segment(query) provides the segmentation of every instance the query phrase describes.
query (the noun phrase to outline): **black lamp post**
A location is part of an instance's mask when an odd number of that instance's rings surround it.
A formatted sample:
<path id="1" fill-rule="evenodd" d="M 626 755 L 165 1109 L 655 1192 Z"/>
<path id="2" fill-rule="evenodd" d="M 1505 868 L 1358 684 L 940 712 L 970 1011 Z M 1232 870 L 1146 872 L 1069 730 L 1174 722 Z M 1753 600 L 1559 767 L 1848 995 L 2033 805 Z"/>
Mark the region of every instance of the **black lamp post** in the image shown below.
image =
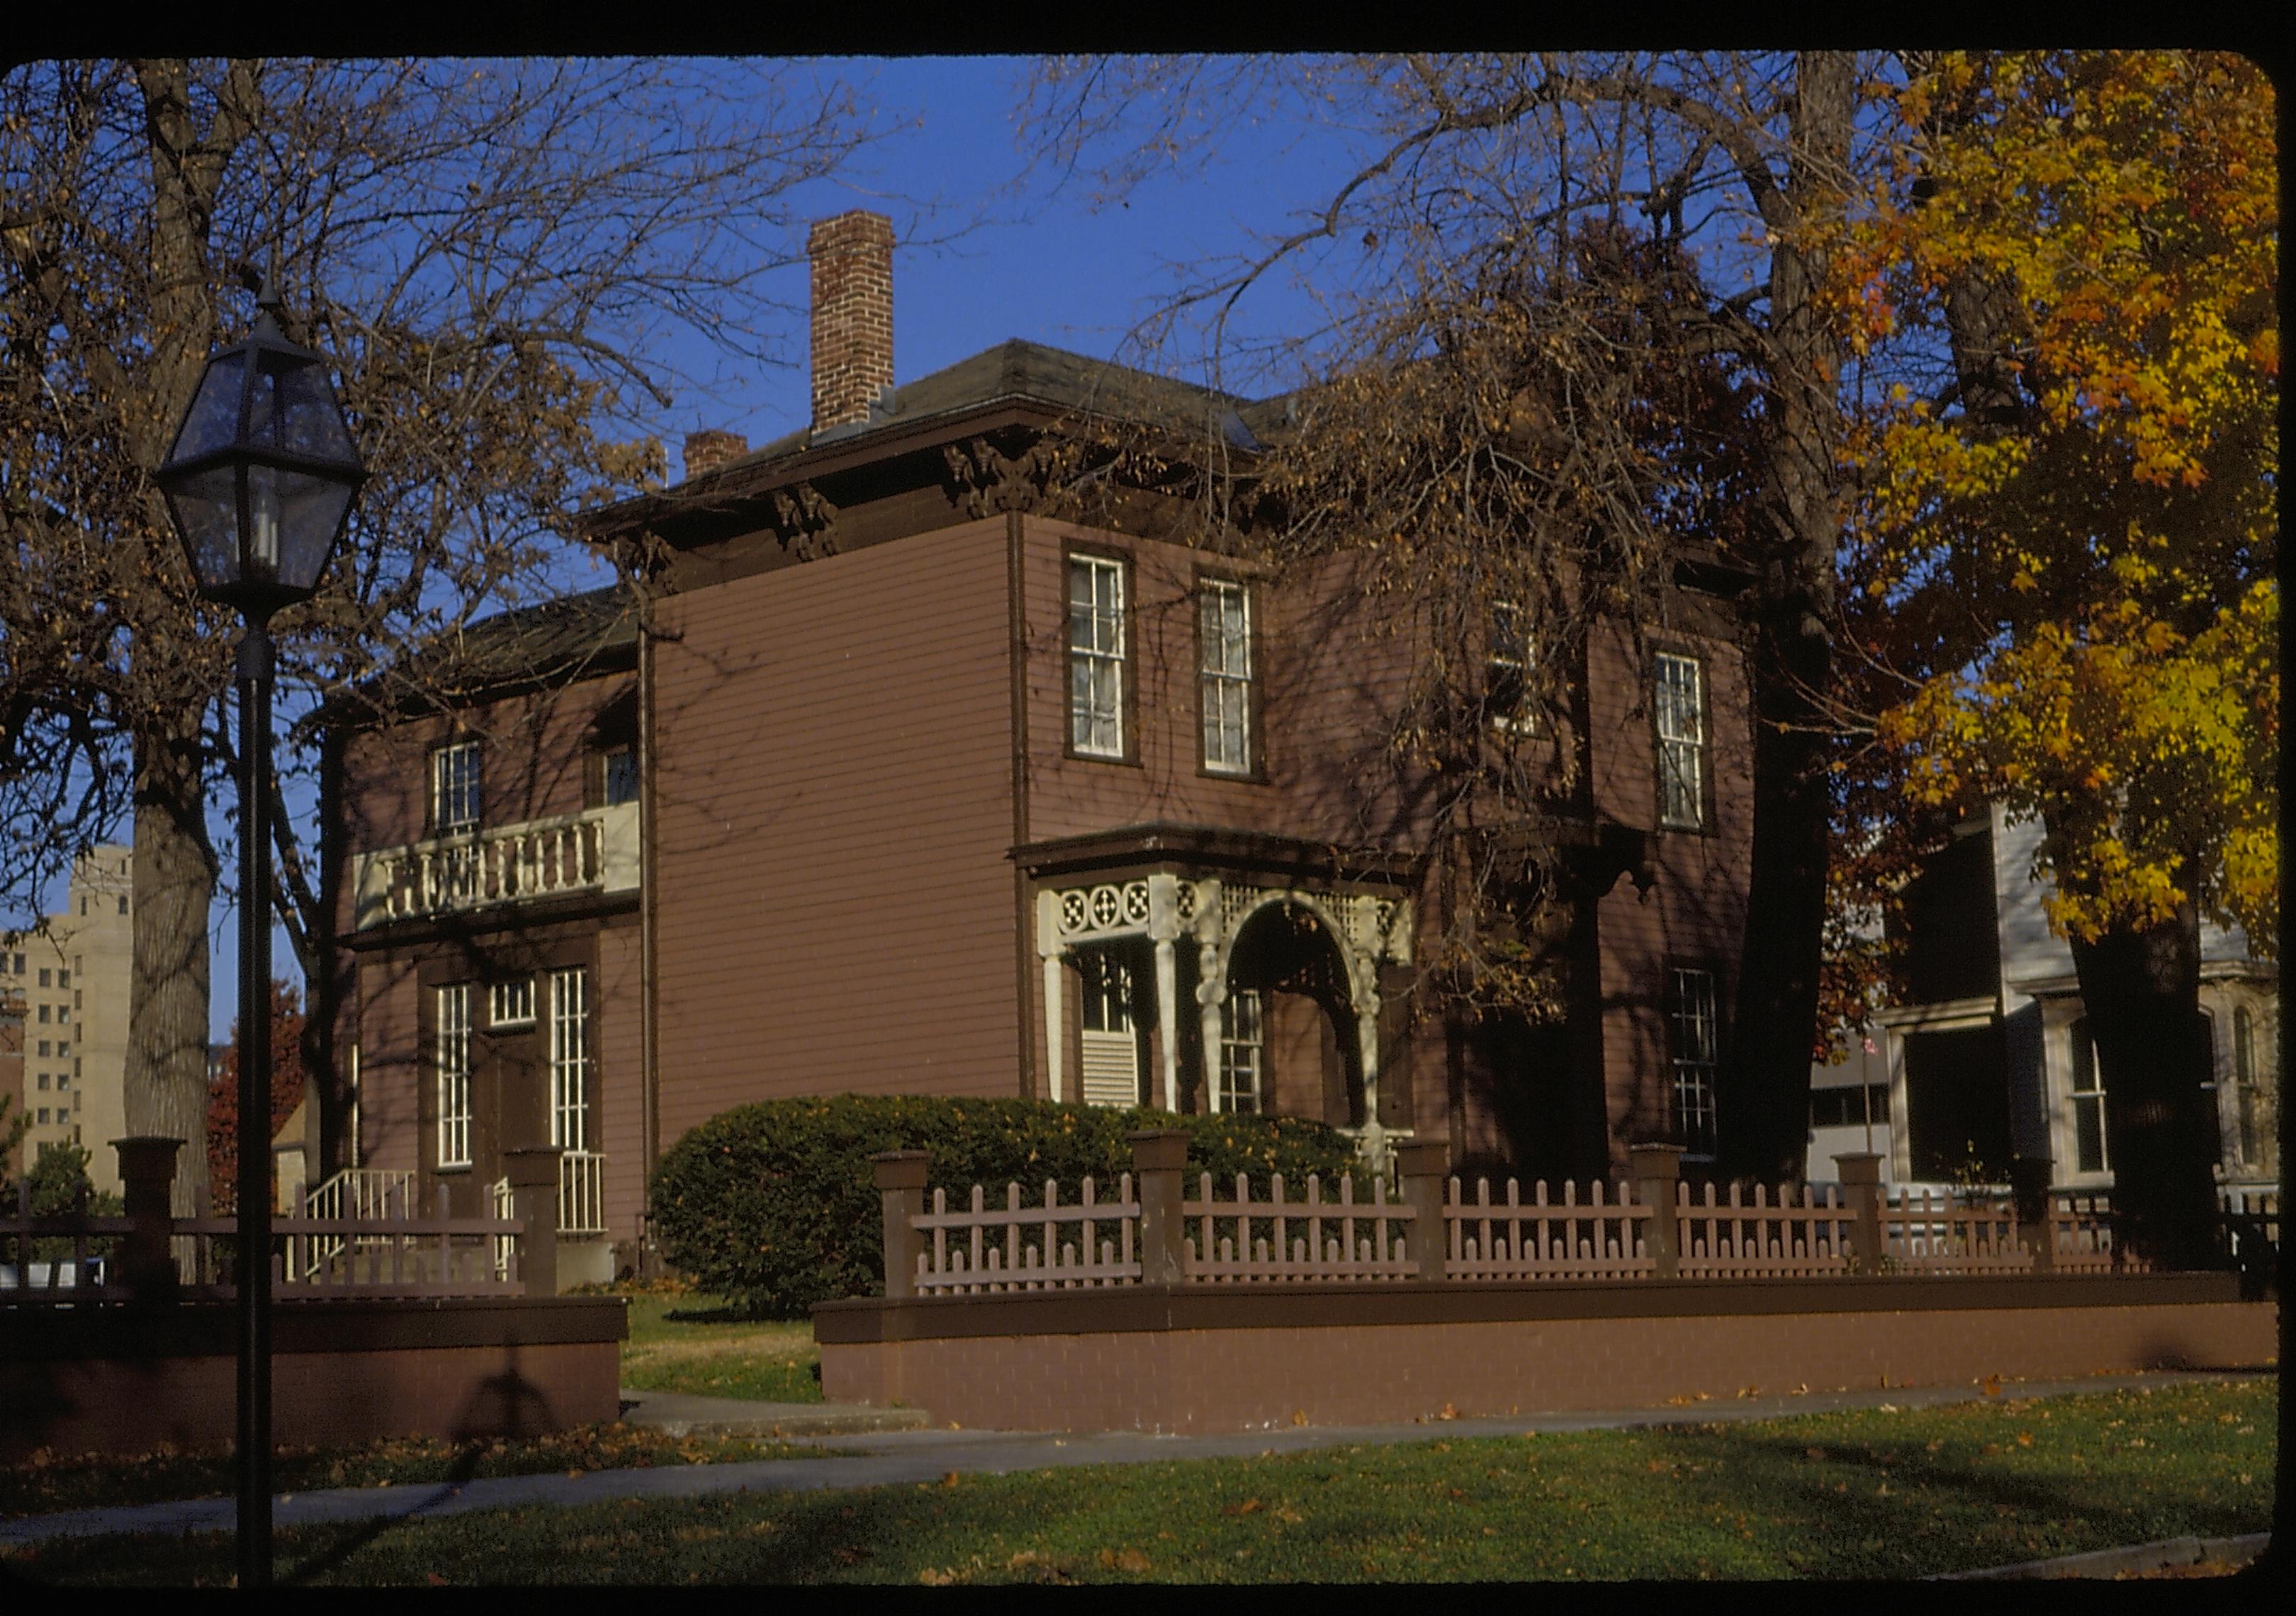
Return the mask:
<path id="1" fill-rule="evenodd" d="M 272 1564 L 270 1326 L 271 1303 L 269 802 L 271 782 L 273 649 L 266 625 L 275 611 L 310 597 L 346 523 L 351 500 L 365 477 L 321 354 L 286 342 L 274 316 L 278 299 L 267 277 L 258 296 L 259 318 L 247 339 L 211 357 L 167 463 L 156 473 L 203 597 L 234 607 L 245 620 L 236 663 L 241 722 L 241 862 L 238 1171 L 237 1552 L 241 1587 L 268 1587 Z"/>

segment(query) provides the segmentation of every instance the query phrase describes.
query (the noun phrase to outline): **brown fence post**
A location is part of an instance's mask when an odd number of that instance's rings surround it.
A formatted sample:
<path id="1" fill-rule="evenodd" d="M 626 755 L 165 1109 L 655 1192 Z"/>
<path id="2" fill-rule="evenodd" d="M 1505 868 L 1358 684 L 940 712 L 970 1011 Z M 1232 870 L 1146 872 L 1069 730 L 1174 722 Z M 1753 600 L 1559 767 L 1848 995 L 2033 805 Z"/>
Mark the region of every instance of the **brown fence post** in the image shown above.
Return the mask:
<path id="1" fill-rule="evenodd" d="M 125 1214 L 133 1226 L 120 1246 L 120 1265 L 124 1282 L 137 1300 L 173 1300 L 177 1294 L 179 1280 L 172 1247 L 174 1220 L 169 1205 L 181 1139 L 161 1136 L 133 1136 L 111 1141 L 118 1158 Z"/>
<path id="2" fill-rule="evenodd" d="M 1403 1201 L 1414 1211 L 1406 1237 L 1406 1250 L 1416 1268 L 1416 1277 L 1424 1284 L 1445 1280 L 1447 1243 L 1445 1212 L 1445 1185 L 1450 1168 L 1447 1140 L 1414 1140 L 1400 1144 L 1395 1152 Z"/>
<path id="3" fill-rule="evenodd" d="M 1881 1217 L 1880 1155 L 1873 1153 L 1852 1153 L 1833 1157 L 1839 1178 L 1854 1215 L 1853 1239 L 1858 1273 L 1867 1275 L 1879 1275 L 1885 1254 Z"/>
<path id="4" fill-rule="evenodd" d="M 2030 1231 L 2034 1241 L 2034 1271 L 2040 1275 L 2054 1270 L 2054 1233 L 2050 1220 L 2050 1193 L 2054 1164 L 2051 1157 L 2013 1157 L 2011 1165 L 2012 1184 L 2017 1218 L 2023 1230 Z"/>
<path id="5" fill-rule="evenodd" d="M 504 1173 L 512 1192 L 515 1214 L 524 1223 L 520 1254 L 520 1271 L 527 1297 L 557 1295 L 557 1234 L 561 1149 L 556 1146 L 531 1146 L 504 1151 Z"/>
<path id="6" fill-rule="evenodd" d="M 1652 1143 L 1631 1145 L 1629 1151 L 1637 1202 L 1650 1208 L 1648 1246 L 1655 1263 L 1655 1276 L 1663 1280 L 1679 1276 L 1679 1163 L 1685 1148 L 1675 1144 Z"/>
<path id="7" fill-rule="evenodd" d="M 1133 1149 L 1135 1189 L 1141 1209 L 1140 1258 L 1144 1284 L 1180 1284 L 1185 1278 L 1183 1183 L 1188 1133 L 1178 1129 L 1143 1129 L 1128 1135 Z"/>
<path id="8" fill-rule="evenodd" d="M 882 1239 L 886 1298 L 898 1299 L 914 1296 L 917 1259 L 922 1248 L 922 1237 L 910 1220 L 924 1212 L 926 1188 L 931 1160 L 929 1151 L 897 1150 L 871 1154 L 875 1185 L 881 1194 Z"/>

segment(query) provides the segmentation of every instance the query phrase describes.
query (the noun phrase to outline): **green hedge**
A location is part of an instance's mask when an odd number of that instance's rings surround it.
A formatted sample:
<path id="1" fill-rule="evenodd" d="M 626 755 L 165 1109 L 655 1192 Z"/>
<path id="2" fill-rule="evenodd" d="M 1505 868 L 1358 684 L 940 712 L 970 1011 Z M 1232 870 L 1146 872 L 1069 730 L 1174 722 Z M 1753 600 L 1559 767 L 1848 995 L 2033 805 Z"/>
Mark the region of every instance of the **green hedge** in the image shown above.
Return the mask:
<path id="1" fill-rule="evenodd" d="M 657 1168 L 648 1194 L 652 1226 L 665 1259 L 705 1291 L 725 1296 L 760 1317 L 799 1317 L 815 1300 L 882 1293 L 881 1206 L 867 1157 L 884 1149 L 923 1149 L 932 1153 L 931 1182 L 956 1202 L 977 1183 L 999 1200 L 1008 1180 L 1023 1185 L 1023 1204 L 1040 1204 L 1043 1182 L 1053 1178 L 1069 1201 L 1086 1175 L 1113 1189 L 1132 1161 L 1128 1133 L 1144 1128 L 1179 1128 L 1189 1132 L 1188 1174 L 1210 1170 L 1224 1191 L 1241 1171 L 1263 1189 L 1274 1171 L 1296 1186 L 1311 1172 L 1329 1177 L 1357 1169 L 1352 1141 L 1325 1125 L 1291 1119 L 1181 1115 L 1147 1109 L 1114 1110 L 1042 1101 L 844 1095 L 757 1103 L 725 1112 L 687 1132 Z"/>

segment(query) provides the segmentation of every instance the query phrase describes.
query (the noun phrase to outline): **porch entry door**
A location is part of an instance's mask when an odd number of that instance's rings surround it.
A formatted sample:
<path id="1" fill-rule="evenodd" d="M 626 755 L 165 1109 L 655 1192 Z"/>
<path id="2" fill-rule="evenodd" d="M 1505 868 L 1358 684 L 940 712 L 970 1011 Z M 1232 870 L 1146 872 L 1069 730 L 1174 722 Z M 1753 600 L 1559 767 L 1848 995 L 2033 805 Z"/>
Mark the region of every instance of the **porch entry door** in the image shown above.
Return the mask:
<path id="1" fill-rule="evenodd" d="M 1131 969 L 1125 961 L 1104 950 L 1087 950 L 1080 957 L 1083 992 L 1080 1035 L 1080 1096 L 1088 1104 L 1129 1108 L 1140 1103 L 1141 1060 L 1134 1009 L 1135 987 Z"/>

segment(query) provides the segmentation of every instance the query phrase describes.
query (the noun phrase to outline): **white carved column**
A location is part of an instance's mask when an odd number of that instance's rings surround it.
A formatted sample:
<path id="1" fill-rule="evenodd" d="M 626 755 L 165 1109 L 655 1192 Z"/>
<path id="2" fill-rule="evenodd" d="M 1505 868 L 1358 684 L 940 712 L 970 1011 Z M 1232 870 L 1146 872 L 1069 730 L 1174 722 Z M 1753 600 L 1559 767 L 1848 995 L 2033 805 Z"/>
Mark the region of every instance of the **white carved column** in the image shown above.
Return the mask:
<path id="1" fill-rule="evenodd" d="M 1063 989 L 1062 962 L 1062 948 L 1058 938 L 1058 895 L 1049 890 L 1042 890 L 1037 899 L 1037 947 L 1042 959 L 1046 1041 L 1047 1096 L 1055 1103 L 1063 1100 L 1064 1052 L 1062 1021 Z"/>
<path id="2" fill-rule="evenodd" d="M 1223 1111 L 1219 1079 L 1222 1009 L 1226 997 L 1225 973 L 1220 970 L 1220 950 L 1218 941 L 1201 940 L 1198 948 L 1199 971 L 1196 992 L 1199 1006 L 1202 1055 L 1202 1078 L 1209 1112 Z"/>
<path id="3" fill-rule="evenodd" d="M 1147 878 L 1149 903 L 1148 931 L 1154 946 L 1158 1021 L 1161 1054 L 1163 1106 L 1168 1112 L 1178 1110 L 1178 1053 L 1177 1040 L 1177 964 L 1175 945 L 1182 929 L 1177 908 L 1177 881 L 1171 874 L 1155 874 Z"/>

